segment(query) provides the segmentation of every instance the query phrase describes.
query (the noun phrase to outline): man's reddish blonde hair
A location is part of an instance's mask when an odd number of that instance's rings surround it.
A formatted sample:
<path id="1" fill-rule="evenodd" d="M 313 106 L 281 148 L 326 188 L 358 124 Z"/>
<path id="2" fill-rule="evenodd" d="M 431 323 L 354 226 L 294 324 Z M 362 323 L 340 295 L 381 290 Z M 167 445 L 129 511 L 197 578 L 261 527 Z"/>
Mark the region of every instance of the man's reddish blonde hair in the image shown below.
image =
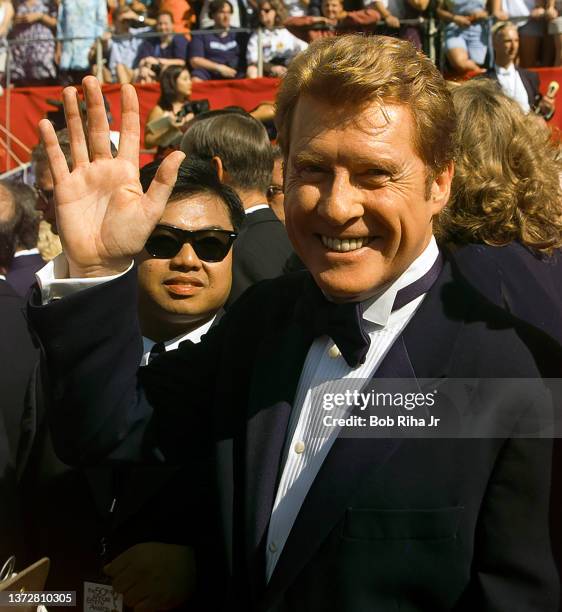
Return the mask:
<path id="1" fill-rule="evenodd" d="M 415 129 L 413 146 L 428 169 L 428 180 L 440 173 L 454 157 L 454 135 L 456 123 L 456 116 L 450 93 L 442 76 L 428 57 L 419 52 L 408 42 L 393 38 L 380 36 L 345 35 L 332 38 L 323 38 L 314 42 L 293 60 L 281 84 L 276 101 L 276 123 L 280 145 L 286 157 L 289 151 L 291 126 L 294 110 L 301 95 L 308 95 L 330 103 L 338 108 L 354 107 L 358 110 L 373 103 L 404 105 L 410 109 L 414 121 Z"/>

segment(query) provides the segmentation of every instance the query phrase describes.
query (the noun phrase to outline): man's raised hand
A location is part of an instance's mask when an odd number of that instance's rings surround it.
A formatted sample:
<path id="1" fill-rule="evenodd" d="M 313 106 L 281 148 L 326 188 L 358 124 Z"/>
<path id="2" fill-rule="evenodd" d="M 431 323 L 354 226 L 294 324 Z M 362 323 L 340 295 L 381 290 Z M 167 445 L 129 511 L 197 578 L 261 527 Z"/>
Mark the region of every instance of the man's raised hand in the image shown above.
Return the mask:
<path id="1" fill-rule="evenodd" d="M 58 231 L 69 266 L 70 277 L 87 277 L 112 275 L 123 271 L 130 265 L 132 258 L 142 250 L 147 239 L 160 218 L 176 180 L 178 168 L 185 156 L 179 152 L 171 153 L 162 163 L 147 193 L 143 194 L 139 179 L 139 158 L 140 136 L 138 101 L 133 85 L 123 85 L 121 92 L 121 131 L 118 154 L 114 159 L 110 149 L 109 128 L 102 94 L 97 78 L 90 76 L 83 80 L 87 114 L 87 141 L 85 136 L 75 88 L 69 87 L 62 92 L 74 169 L 69 170 L 52 125 L 48 120 L 42 120 L 39 125 L 40 135 L 46 150 L 53 179 Z"/>

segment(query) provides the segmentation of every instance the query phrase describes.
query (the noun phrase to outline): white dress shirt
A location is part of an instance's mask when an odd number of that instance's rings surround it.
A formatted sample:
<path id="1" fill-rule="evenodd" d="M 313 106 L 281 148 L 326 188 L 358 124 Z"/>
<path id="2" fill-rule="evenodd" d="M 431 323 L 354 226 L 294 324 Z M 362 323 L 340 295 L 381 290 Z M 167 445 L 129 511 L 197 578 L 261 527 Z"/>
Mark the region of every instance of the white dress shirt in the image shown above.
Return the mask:
<path id="1" fill-rule="evenodd" d="M 245 210 L 245 214 L 248 215 L 259 210 L 269 208 L 269 204 L 258 204 L 246 209 Z"/>
<path id="2" fill-rule="evenodd" d="M 164 348 L 165 352 L 175 350 L 181 342 L 188 340 L 192 341 L 194 343 L 199 343 L 203 335 L 209 331 L 218 316 L 214 315 L 210 320 L 193 330 L 185 334 L 182 334 L 168 341 L 164 342 Z M 156 342 L 148 338 L 143 336 L 143 355 L 141 359 L 140 366 L 144 366 L 148 364 L 151 351 Z"/>
<path id="3" fill-rule="evenodd" d="M 271 516 L 267 538 L 266 561 L 266 577 L 269 581 L 305 498 L 339 432 L 339 428 L 325 426 L 323 420 L 326 413 L 321 404 L 324 393 L 342 393 L 346 391 L 360 391 L 366 380 L 372 377 L 390 348 L 415 313 L 425 296 L 420 296 L 396 311 L 391 312 L 397 291 L 414 282 L 428 272 L 435 262 L 439 252 L 434 238 L 424 251 L 399 278 L 380 295 L 366 302 L 363 316 L 365 329 L 371 342 L 364 364 L 351 369 L 327 335 L 317 338 L 309 349 L 299 381 L 289 425 L 285 453 L 286 457 Z M 333 416 L 344 416 L 353 408 L 342 407 L 341 412 Z"/>
<path id="4" fill-rule="evenodd" d="M 33 248 L 31 249 L 21 250 L 14 253 L 14 258 L 31 255 L 39 255 L 40 253 L 38 249 L 39 248 Z"/>
<path id="5" fill-rule="evenodd" d="M 503 91 L 506 95 L 516 101 L 525 113 L 530 113 L 530 107 L 527 92 L 522 81 L 520 76 L 513 63 L 509 67 L 505 68 L 496 65 L 495 67 L 498 80 Z"/>

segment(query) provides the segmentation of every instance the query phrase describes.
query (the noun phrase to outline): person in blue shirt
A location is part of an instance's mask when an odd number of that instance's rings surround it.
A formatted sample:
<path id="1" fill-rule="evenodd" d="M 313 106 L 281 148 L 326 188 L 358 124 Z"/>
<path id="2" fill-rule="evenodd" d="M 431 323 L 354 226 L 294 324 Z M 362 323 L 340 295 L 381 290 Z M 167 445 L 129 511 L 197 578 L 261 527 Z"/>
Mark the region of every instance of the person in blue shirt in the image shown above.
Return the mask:
<path id="1" fill-rule="evenodd" d="M 215 23 L 214 27 L 208 33 L 194 34 L 192 40 L 189 51 L 189 56 L 192 69 L 192 78 L 194 82 L 200 81 L 241 78 L 245 76 L 245 68 L 244 64 L 246 41 L 242 39 L 241 34 L 230 31 L 230 22 L 233 11 L 232 3 L 228 0 L 213 0 L 210 4 L 209 12 Z M 215 30 L 221 30 L 217 34 Z"/>
<path id="2" fill-rule="evenodd" d="M 137 71 L 134 77 L 135 81 L 144 83 L 157 82 L 160 74 L 167 67 L 173 65 L 185 66 L 189 41 L 181 34 L 174 35 L 173 15 L 166 11 L 161 11 L 157 17 L 156 31 L 166 35 L 145 40 L 140 46 L 136 57 L 133 66 Z"/>

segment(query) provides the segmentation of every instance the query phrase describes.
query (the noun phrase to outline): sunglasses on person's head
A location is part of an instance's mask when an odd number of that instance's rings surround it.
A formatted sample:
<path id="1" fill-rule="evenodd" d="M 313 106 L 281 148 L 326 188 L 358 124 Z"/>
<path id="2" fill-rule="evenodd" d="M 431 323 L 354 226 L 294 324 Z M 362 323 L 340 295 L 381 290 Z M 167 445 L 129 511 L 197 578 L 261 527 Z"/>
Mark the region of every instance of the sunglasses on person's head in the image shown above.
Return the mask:
<path id="1" fill-rule="evenodd" d="M 157 225 L 155 229 L 145 244 L 145 250 L 153 257 L 163 259 L 170 259 L 176 256 L 186 242 L 190 244 L 200 260 L 208 262 L 218 262 L 223 260 L 228 253 L 238 233 L 232 231 L 217 229 L 190 231 L 168 225 Z"/>

